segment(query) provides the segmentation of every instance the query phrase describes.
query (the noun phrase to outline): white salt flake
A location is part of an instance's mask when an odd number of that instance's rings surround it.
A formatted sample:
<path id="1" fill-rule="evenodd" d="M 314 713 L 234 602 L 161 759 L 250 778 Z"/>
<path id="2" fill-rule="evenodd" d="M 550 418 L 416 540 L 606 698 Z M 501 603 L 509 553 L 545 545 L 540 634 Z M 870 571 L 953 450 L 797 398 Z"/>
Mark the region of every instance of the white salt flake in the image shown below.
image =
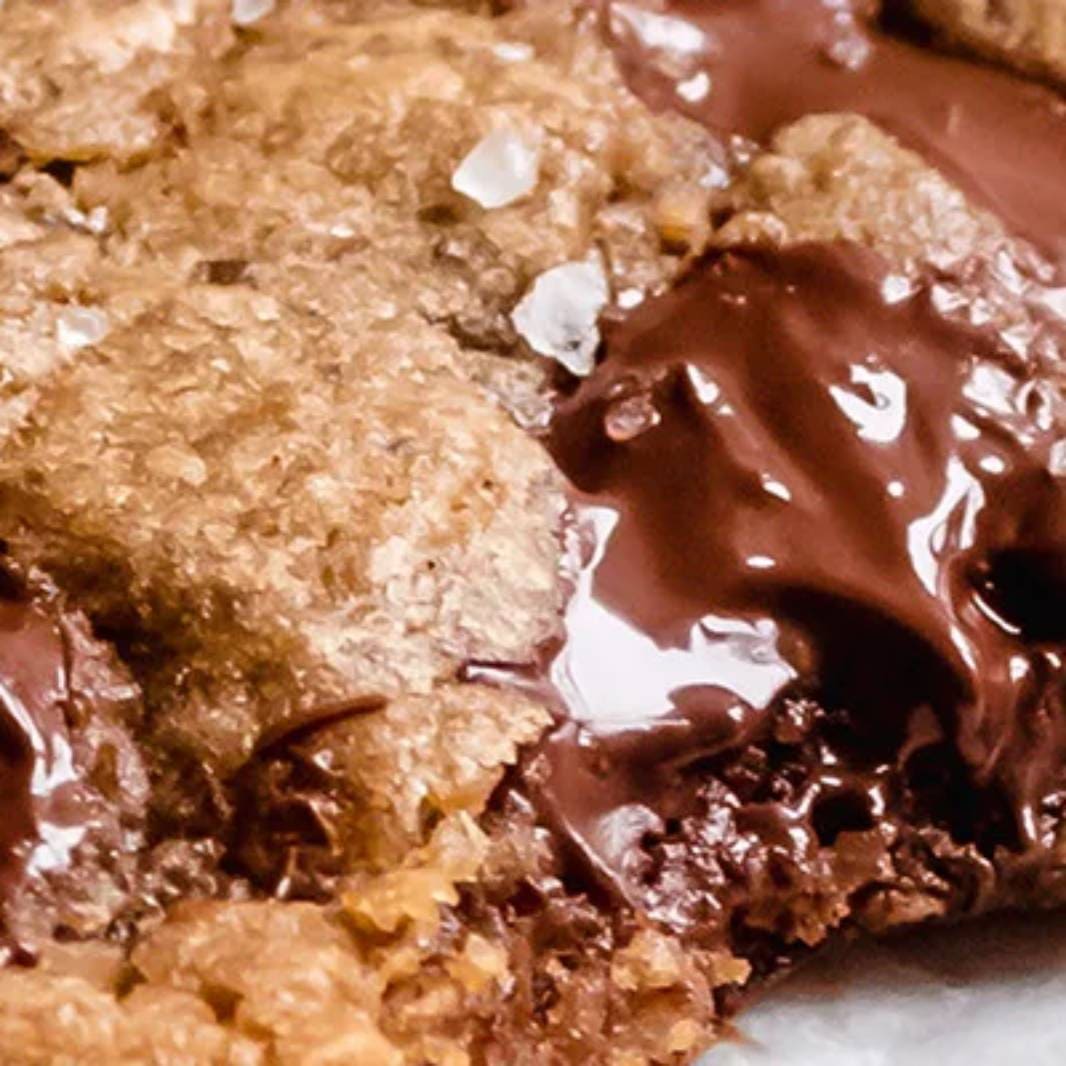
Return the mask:
<path id="1" fill-rule="evenodd" d="M 67 208 L 63 213 L 63 217 L 70 226 L 99 236 L 106 232 L 109 222 L 109 214 L 106 206 L 100 205 L 93 208 L 87 213 L 75 207 Z"/>
<path id="2" fill-rule="evenodd" d="M 553 358 L 577 376 L 586 376 L 593 369 L 595 352 L 599 343 L 598 317 L 609 299 L 608 285 L 602 266 L 594 261 L 571 261 L 550 269 L 539 276 L 512 313 L 512 323 L 534 351 Z"/>
<path id="3" fill-rule="evenodd" d="M 948 315 L 965 306 L 966 299 L 958 290 L 941 284 L 934 284 L 930 291 L 931 302 L 936 310 L 942 314 Z"/>
<path id="4" fill-rule="evenodd" d="M 711 88 L 711 79 L 707 72 L 701 70 L 689 78 L 679 81 L 676 86 L 677 94 L 690 103 L 697 103 L 705 99 L 709 95 Z"/>
<path id="5" fill-rule="evenodd" d="M 708 42 L 705 34 L 698 26 L 682 18 L 656 13 L 629 3 L 617 3 L 612 8 L 613 18 L 622 20 L 635 33 L 645 47 L 684 56 L 699 55 L 707 49 Z"/>
<path id="6" fill-rule="evenodd" d="M 910 298 L 916 292 L 915 287 L 906 276 L 895 274 L 889 274 L 882 280 L 881 291 L 882 297 L 886 303 L 891 304 L 899 303 Z"/>
<path id="7" fill-rule="evenodd" d="M 1044 288 L 1037 290 L 1033 298 L 1033 302 L 1045 308 L 1060 318 L 1066 319 L 1066 287 L 1058 288 Z"/>
<path id="8" fill-rule="evenodd" d="M 838 66 L 850 71 L 859 71 L 867 61 L 871 53 L 871 43 L 857 31 L 846 33 L 831 42 L 825 49 L 825 54 L 829 61 Z"/>
<path id="9" fill-rule="evenodd" d="M 56 327 L 57 339 L 62 346 L 75 350 L 96 344 L 106 336 L 110 328 L 108 319 L 105 313 L 95 308 L 76 306 L 71 306 L 63 309 L 58 316 Z"/>
<path id="10" fill-rule="evenodd" d="M 510 63 L 528 61 L 534 57 L 534 48 L 526 42 L 515 42 L 505 41 L 495 44 L 492 50 L 495 56 L 502 61 Z"/>
<path id="11" fill-rule="evenodd" d="M 99 205 L 92 208 L 85 217 L 85 227 L 92 233 L 96 235 L 102 235 L 108 229 L 109 223 L 109 213 L 108 208 L 104 205 Z"/>
<path id="12" fill-rule="evenodd" d="M 985 410 L 1007 417 L 1015 415 L 1015 404 L 1017 399 L 1018 385 L 1016 378 L 1008 371 L 1002 367 L 987 361 L 983 361 L 975 365 L 969 377 L 963 385 L 963 393 L 965 397 Z"/>
<path id="13" fill-rule="evenodd" d="M 1049 468 L 1052 474 L 1058 477 L 1066 477 L 1066 438 L 1056 441 L 1051 447 L 1049 453 Z"/>
<path id="14" fill-rule="evenodd" d="M 715 189 L 723 188 L 729 184 L 730 178 L 729 172 L 722 166 L 716 163 L 712 163 L 698 180 L 699 187 Z"/>
<path id="15" fill-rule="evenodd" d="M 997 331 L 999 337 L 1008 348 L 1021 358 L 1025 357 L 1036 335 L 1036 327 L 1030 323 L 1018 323 L 1011 327 L 1003 329 Z"/>
<path id="16" fill-rule="evenodd" d="M 530 193 L 536 186 L 539 173 L 539 152 L 537 146 L 515 130 L 507 128 L 498 128 L 487 134 L 464 158 L 453 174 L 451 184 L 455 190 L 487 209 L 503 207 Z"/>
<path id="17" fill-rule="evenodd" d="M 275 0 L 232 0 L 231 17 L 233 22 L 239 26 L 246 26 L 251 25 L 273 12 L 275 8 Z"/>
<path id="18" fill-rule="evenodd" d="M 83 229 L 87 228 L 87 215 L 79 209 L 75 207 L 71 207 L 63 210 L 63 216 L 69 225 L 75 228 Z"/>
<path id="19" fill-rule="evenodd" d="M 645 297 L 643 291 L 638 288 L 628 288 L 623 290 L 618 294 L 617 301 L 618 306 L 624 310 L 630 310 L 640 305 L 643 301 Z"/>
<path id="20" fill-rule="evenodd" d="M 1014 295 L 1020 295 L 1024 293 L 1028 285 L 1028 280 L 1023 277 L 1013 256 L 1006 251 L 1001 249 L 997 252 L 992 261 L 992 267 L 993 273 L 997 280 Z"/>

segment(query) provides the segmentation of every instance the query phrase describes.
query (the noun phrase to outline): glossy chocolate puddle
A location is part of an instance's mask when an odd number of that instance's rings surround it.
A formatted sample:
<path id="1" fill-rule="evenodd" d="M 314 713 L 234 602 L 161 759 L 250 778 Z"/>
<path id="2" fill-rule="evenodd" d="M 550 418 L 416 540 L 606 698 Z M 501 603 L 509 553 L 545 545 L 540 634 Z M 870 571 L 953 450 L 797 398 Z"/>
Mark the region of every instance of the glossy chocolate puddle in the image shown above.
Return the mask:
<path id="1" fill-rule="evenodd" d="M 582 560 L 561 643 L 541 684 L 558 710 L 557 726 L 528 756 L 509 787 L 551 827 L 581 880 L 702 943 L 735 942 L 738 915 L 795 942 L 817 942 L 841 912 L 802 916 L 832 898 L 868 928 L 1037 899 L 1059 874 L 1053 852 L 1066 798 L 1066 491 L 1051 471 L 1054 434 L 1031 416 L 1032 370 L 993 335 L 944 319 L 925 289 L 893 276 L 873 253 L 844 244 L 729 253 L 700 263 L 676 290 L 642 307 L 609 332 L 600 367 L 556 410 L 550 449 L 569 480 Z M 1060 187 L 1066 164 L 1064 104 L 1055 93 L 993 68 L 940 54 L 882 31 L 857 4 L 825 0 L 676 0 L 660 14 L 623 2 L 600 4 L 604 25 L 631 86 L 653 106 L 682 109 L 716 132 L 764 141 L 781 125 L 818 110 L 858 111 L 885 126 L 1003 218 L 1009 229 L 1059 258 L 1066 230 Z"/>
<path id="2" fill-rule="evenodd" d="M 843 830 L 870 831 L 882 820 L 912 819 L 941 827 L 986 857 L 1010 851 L 1032 877 L 1034 856 L 1051 845 L 1060 814 L 1066 749 L 1062 658 L 1066 612 L 1066 494 L 1047 466 L 1054 435 L 1033 426 L 1024 412 L 1030 380 L 1022 367 L 1009 367 L 992 337 L 943 319 L 924 292 L 901 288 L 873 253 L 844 244 L 729 253 L 701 264 L 683 284 L 610 330 L 604 363 L 556 412 L 550 448 L 574 487 L 573 508 L 585 559 L 565 618 L 565 639 L 547 672 L 563 715 L 526 763 L 520 787 L 597 884 L 674 927 L 707 929 L 712 910 L 752 889 L 747 858 L 772 852 L 800 870 Z M 759 790 L 720 788 L 724 762 L 749 745 L 789 750 Z M 721 870 L 722 851 L 732 851 L 736 874 Z"/>

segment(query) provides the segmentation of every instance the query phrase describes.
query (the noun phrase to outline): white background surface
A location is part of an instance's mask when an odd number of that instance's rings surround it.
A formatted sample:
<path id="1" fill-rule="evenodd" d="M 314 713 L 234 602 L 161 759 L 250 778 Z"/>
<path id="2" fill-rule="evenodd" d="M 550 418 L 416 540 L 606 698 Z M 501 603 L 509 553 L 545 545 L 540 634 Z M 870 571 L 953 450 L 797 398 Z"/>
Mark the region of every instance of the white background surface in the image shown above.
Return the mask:
<path id="1" fill-rule="evenodd" d="M 776 987 L 737 1020 L 744 1042 L 721 1044 L 700 1062 L 704 1066 L 1066 1066 L 1066 914 L 1033 918 L 1003 918 L 958 928 L 917 933 L 883 946 L 854 945 L 816 963 Z"/>

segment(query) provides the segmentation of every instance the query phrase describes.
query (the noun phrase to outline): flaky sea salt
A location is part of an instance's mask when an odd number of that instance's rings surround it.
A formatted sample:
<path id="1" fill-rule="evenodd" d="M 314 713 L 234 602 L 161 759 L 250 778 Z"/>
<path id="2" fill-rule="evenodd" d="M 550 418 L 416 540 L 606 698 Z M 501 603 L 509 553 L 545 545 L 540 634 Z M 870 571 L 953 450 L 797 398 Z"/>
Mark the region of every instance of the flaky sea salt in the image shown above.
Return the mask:
<path id="1" fill-rule="evenodd" d="M 1052 288 L 1045 288 L 1041 287 L 1036 290 L 1032 298 L 1033 302 L 1048 310 L 1060 318 L 1066 319 L 1066 287 Z"/>
<path id="2" fill-rule="evenodd" d="M 103 205 L 99 205 L 92 208 L 85 217 L 85 227 L 92 233 L 96 235 L 102 235 L 108 229 L 109 223 L 109 212 L 107 207 Z"/>
<path id="3" fill-rule="evenodd" d="M 70 226 L 99 236 L 106 232 L 109 224 L 109 212 L 106 206 L 100 205 L 92 208 L 87 214 L 76 207 L 67 208 L 63 213 L 63 217 Z"/>
<path id="4" fill-rule="evenodd" d="M 58 315 L 56 325 L 56 335 L 59 342 L 64 347 L 75 350 L 96 344 L 106 336 L 109 330 L 109 322 L 105 313 L 95 308 L 76 306 L 71 306 L 63 309 Z"/>
<path id="5" fill-rule="evenodd" d="M 638 37 L 643 45 L 651 49 L 671 53 L 678 56 L 693 56 L 704 52 L 707 47 L 707 38 L 699 27 L 682 18 L 657 13 L 630 3 L 618 3 L 612 6 L 612 18 L 622 20 Z"/>
<path id="6" fill-rule="evenodd" d="M 867 61 L 871 53 L 871 43 L 856 30 L 843 34 L 825 47 L 824 54 L 829 61 L 838 66 L 851 71 L 858 71 Z"/>
<path id="7" fill-rule="evenodd" d="M 911 280 L 904 275 L 896 274 L 890 274 L 884 277 L 881 286 L 881 296 L 887 304 L 896 304 L 908 299 L 915 293 L 915 286 Z"/>
<path id="8" fill-rule="evenodd" d="M 697 103 L 703 100 L 709 95 L 711 88 L 711 80 L 706 71 L 699 71 L 691 77 L 678 82 L 676 88 L 677 94 L 690 103 Z"/>
<path id="9" fill-rule="evenodd" d="M 541 274 L 514 310 L 512 320 L 517 330 L 535 352 L 555 359 L 575 375 L 584 376 L 591 372 L 599 341 L 598 318 L 609 298 L 608 284 L 602 266 L 595 261 L 573 261 L 556 266 Z"/>
<path id="10" fill-rule="evenodd" d="M 495 56 L 502 61 L 510 63 L 529 61 L 535 54 L 532 46 L 525 42 L 502 41 L 494 45 L 492 49 Z"/>
<path id="11" fill-rule="evenodd" d="M 949 315 L 966 306 L 966 298 L 958 289 L 940 284 L 934 284 L 930 290 L 930 299 L 935 309 L 943 315 Z"/>
<path id="12" fill-rule="evenodd" d="M 1017 399 L 1018 387 L 1017 379 L 1003 367 L 988 361 L 983 361 L 976 364 L 963 385 L 963 393 L 966 398 L 983 409 L 1008 417 L 1015 413 L 1014 406 Z"/>
<path id="13" fill-rule="evenodd" d="M 1049 467 L 1052 474 L 1058 477 L 1066 477 L 1066 439 L 1061 439 L 1053 444 L 1049 451 Z"/>
<path id="14" fill-rule="evenodd" d="M 453 173 L 452 188 L 487 209 L 503 207 L 530 193 L 536 186 L 539 173 L 539 151 L 532 139 L 516 130 L 504 127 L 491 131 L 468 153 Z"/>
<path id="15" fill-rule="evenodd" d="M 273 12 L 275 8 L 275 0 L 232 0 L 231 15 L 232 21 L 239 26 L 247 26 L 254 23 Z"/>

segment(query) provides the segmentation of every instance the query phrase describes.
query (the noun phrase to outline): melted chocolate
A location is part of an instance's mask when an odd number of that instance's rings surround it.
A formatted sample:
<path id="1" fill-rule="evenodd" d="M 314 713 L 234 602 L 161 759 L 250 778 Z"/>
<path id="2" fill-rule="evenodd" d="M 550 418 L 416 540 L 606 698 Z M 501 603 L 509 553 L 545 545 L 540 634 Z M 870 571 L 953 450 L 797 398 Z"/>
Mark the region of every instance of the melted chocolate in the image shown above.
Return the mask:
<path id="1" fill-rule="evenodd" d="M 17 904 L 26 886 L 41 879 L 60 880 L 75 866 L 75 853 L 89 842 L 116 850 L 143 815 L 147 786 L 143 765 L 127 733 L 113 717 L 118 708 L 135 700 L 133 689 L 113 664 L 109 652 L 90 636 L 84 619 L 60 611 L 49 596 L 33 594 L 4 569 L 0 574 L 0 786 L 4 816 L 0 837 L 0 925 L 7 952 L 24 959 L 33 950 L 24 933 L 32 940 L 40 926 L 37 914 L 22 914 Z M 44 896 L 26 905 L 30 912 L 45 907 Z"/>
<path id="2" fill-rule="evenodd" d="M 701 893 L 703 910 L 680 905 L 677 885 L 704 879 L 727 845 L 699 860 L 695 830 L 686 837 L 684 868 L 669 891 L 648 871 L 652 846 L 689 818 L 702 825 L 728 814 L 737 854 L 769 848 L 799 861 L 845 830 L 869 830 L 887 810 L 896 818 L 944 785 L 973 802 L 943 816 L 957 838 L 1024 854 L 1052 844 L 1066 763 L 1062 619 L 1066 614 L 1066 491 L 1048 469 L 1053 435 L 1032 425 L 1024 412 L 1029 381 L 1023 368 L 1009 366 L 992 337 L 943 319 L 923 292 L 900 294 L 877 257 L 856 247 L 810 245 L 782 252 L 749 250 L 702 263 L 680 286 L 608 331 L 606 360 L 557 411 L 550 446 L 574 486 L 575 531 L 586 553 L 549 677 L 566 714 L 526 766 L 524 789 L 600 883 L 661 917 L 706 922 L 706 903 L 722 886 Z M 715 760 L 753 745 L 806 743 L 817 718 L 818 744 L 803 754 L 802 788 L 788 775 L 742 804 L 706 770 Z M 940 770 L 941 782 L 920 779 L 928 756 Z"/>
<path id="3" fill-rule="evenodd" d="M 670 0 L 666 11 L 680 26 L 642 12 L 638 5 L 619 2 L 606 3 L 607 22 L 616 53 L 632 87 L 655 107 L 681 110 L 712 129 L 765 142 L 775 129 L 807 114 L 822 112 L 860 112 L 880 124 L 920 153 L 970 195 L 999 215 L 1013 231 L 1031 241 L 1057 261 L 1066 254 L 1066 201 L 1061 192 L 1066 176 L 1066 104 L 1057 93 L 996 68 L 945 54 L 880 31 L 866 12 L 874 5 L 848 0 Z"/>
<path id="4" fill-rule="evenodd" d="M 0 881 L 6 896 L 20 880 L 28 865 L 66 863 L 70 851 L 84 833 L 83 816 L 70 792 L 76 776 L 64 710 L 70 703 L 66 650 L 62 634 L 55 621 L 24 600 L 8 599 L 0 602 L 0 727 L 3 736 L 1 781 L 5 819 L 0 834 Z"/>
<path id="5" fill-rule="evenodd" d="M 1056 839 L 1066 804 L 1066 490 L 1051 472 L 1054 435 L 1025 414 L 1032 373 L 991 335 L 943 318 L 924 291 L 889 276 L 879 258 L 855 246 L 837 245 L 733 253 L 698 264 L 676 290 L 645 305 L 608 331 L 604 362 L 558 409 L 551 431 L 551 451 L 573 485 L 574 534 L 581 558 L 561 644 L 541 684 L 558 710 L 558 724 L 525 759 L 508 794 L 528 798 L 586 884 L 713 946 L 726 937 L 765 973 L 778 967 L 783 941 L 744 945 L 742 931 L 785 924 L 789 944 L 822 936 L 787 900 L 847 899 L 852 919 L 872 926 L 1050 896 Z M 811 112 L 859 111 L 887 128 L 1055 260 L 1066 252 L 1066 107 L 1057 94 L 1000 70 L 935 52 L 883 31 L 869 5 L 841 0 L 671 0 L 660 15 L 620 1 L 600 6 L 629 84 L 655 107 L 681 109 L 716 132 L 765 142 L 775 129 Z"/>

